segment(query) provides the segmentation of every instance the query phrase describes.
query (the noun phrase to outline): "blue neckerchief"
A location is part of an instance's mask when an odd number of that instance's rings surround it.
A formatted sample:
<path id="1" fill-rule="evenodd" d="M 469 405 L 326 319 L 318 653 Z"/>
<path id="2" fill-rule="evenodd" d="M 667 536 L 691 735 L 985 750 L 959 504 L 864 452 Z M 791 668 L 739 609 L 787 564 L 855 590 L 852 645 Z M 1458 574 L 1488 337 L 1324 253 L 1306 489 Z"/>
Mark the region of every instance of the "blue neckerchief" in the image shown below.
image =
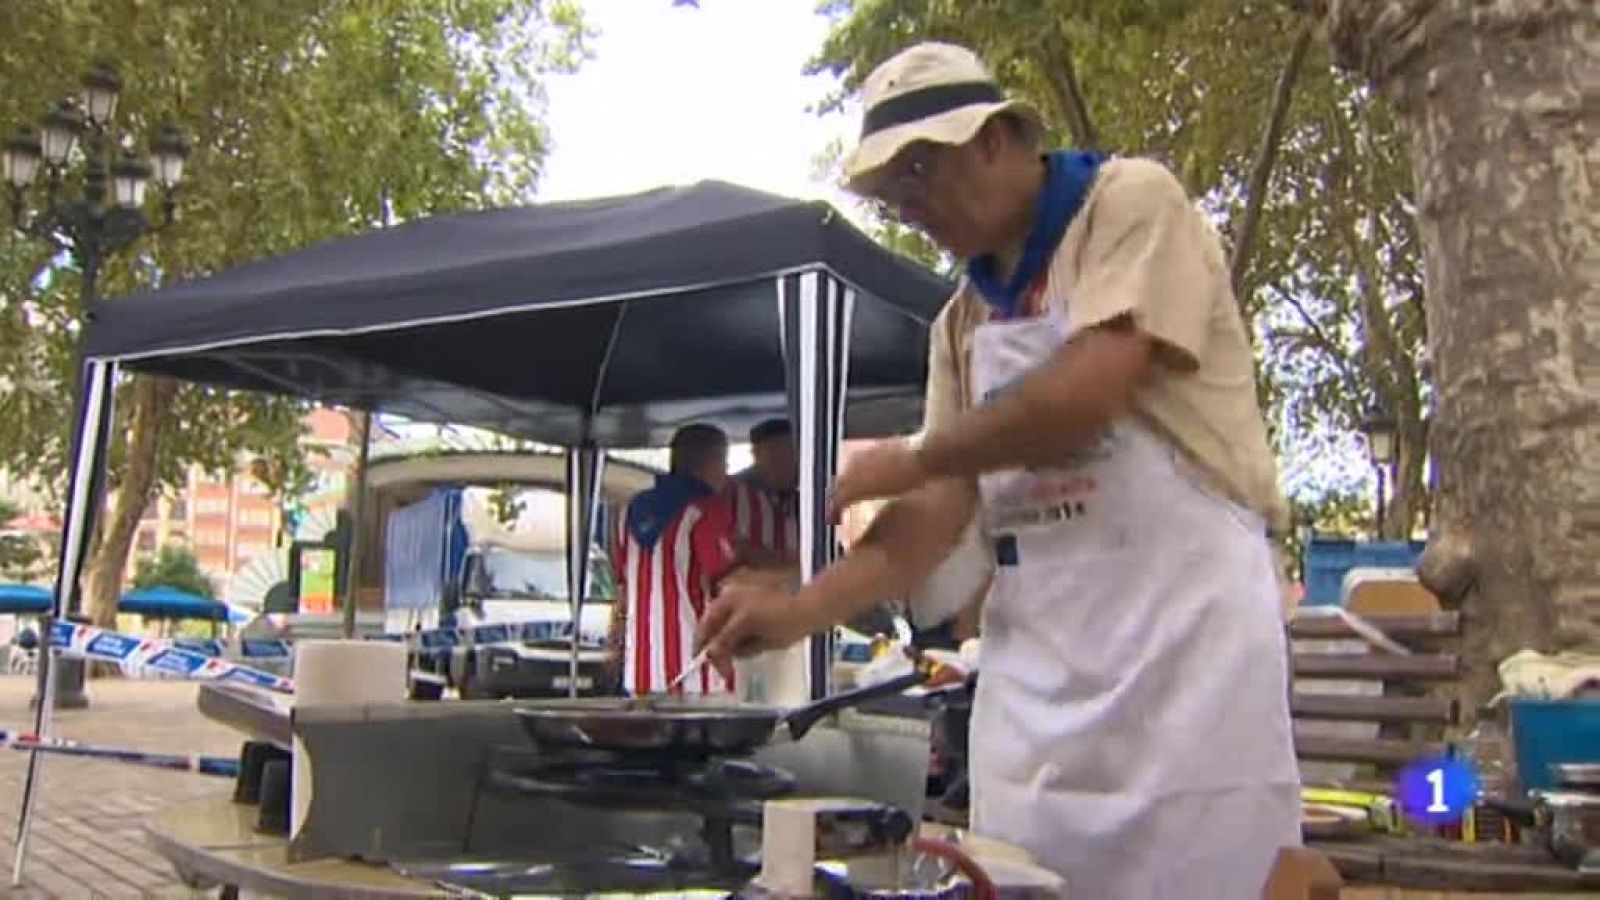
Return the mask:
<path id="1" fill-rule="evenodd" d="M 655 485 L 637 495 L 629 505 L 627 511 L 627 527 L 630 534 L 646 550 L 653 549 L 667 527 L 692 501 L 712 495 L 712 488 L 698 478 L 668 473 L 656 475 Z"/>
<path id="2" fill-rule="evenodd" d="M 1011 318 L 1018 314 L 1027 290 L 1048 267 L 1058 245 L 1073 218 L 1081 208 L 1103 160 L 1100 154 L 1076 151 L 1060 151 L 1048 155 L 1046 182 L 1037 200 L 1032 225 L 1019 262 L 1008 283 L 1002 284 L 997 273 L 997 261 L 993 255 L 980 256 L 967 262 L 967 271 L 970 282 L 984 300 L 1003 318 Z"/>

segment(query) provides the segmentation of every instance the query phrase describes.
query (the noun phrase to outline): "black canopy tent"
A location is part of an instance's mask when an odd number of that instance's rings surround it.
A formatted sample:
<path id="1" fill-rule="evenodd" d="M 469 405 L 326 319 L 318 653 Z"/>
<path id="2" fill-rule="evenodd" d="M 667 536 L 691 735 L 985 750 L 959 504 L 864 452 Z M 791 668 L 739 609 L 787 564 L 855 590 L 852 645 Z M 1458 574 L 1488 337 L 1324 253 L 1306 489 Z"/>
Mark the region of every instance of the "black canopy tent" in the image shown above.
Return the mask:
<path id="1" fill-rule="evenodd" d="M 425 420 L 447 420 L 571 447 L 589 439 L 605 446 L 658 446 L 677 424 L 707 417 L 732 425 L 785 410 L 784 334 L 778 284 L 791 274 L 790 303 L 825 280 L 866 299 L 851 313 L 849 366 L 852 394 L 863 401 L 906 393 L 921 372 L 924 330 L 949 288 L 930 272 L 877 246 L 830 208 L 712 182 L 625 197 L 435 217 L 235 268 L 216 276 L 98 305 L 85 336 L 86 357 L 197 382 L 303 396 Z"/>
<path id="2" fill-rule="evenodd" d="M 802 575 L 809 579 L 835 547 L 820 501 L 832 476 L 848 406 L 853 436 L 892 434 L 914 426 L 926 370 L 927 328 L 951 286 L 930 272 L 877 246 L 826 204 L 791 200 L 724 183 L 706 182 L 625 197 L 438 216 L 346 239 L 95 306 L 83 335 L 82 381 L 54 609 L 62 616 L 77 586 L 100 498 L 114 377 L 119 367 L 202 383 L 305 397 L 324 403 L 481 427 L 569 448 L 569 596 L 582 599 L 605 447 L 658 446 L 681 423 L 710 420 L 737 429 L 768 415 L 789 415 L 797 425 L 800 455 Z M 832 642 L 813 641 L 811 693 L 827 691 Z M 30 758 L 15 872 L 20 877 L 39 757 Z M 48 667 L 36 715 L 36 734 L 48 734 L 55 668 Z"/>

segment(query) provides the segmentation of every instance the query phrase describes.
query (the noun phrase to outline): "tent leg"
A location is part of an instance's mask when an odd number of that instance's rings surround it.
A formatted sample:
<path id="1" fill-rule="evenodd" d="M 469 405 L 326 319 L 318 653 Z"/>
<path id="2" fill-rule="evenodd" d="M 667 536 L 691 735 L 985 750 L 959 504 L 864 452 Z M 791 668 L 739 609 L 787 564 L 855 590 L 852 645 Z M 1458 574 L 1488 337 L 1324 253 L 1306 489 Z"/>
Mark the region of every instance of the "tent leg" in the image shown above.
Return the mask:
<path id="1" fill-rule="evenodd" d="M 825 312 L 823 335 L 819 336 L 824 362 L 819 368 L 818 381 L 822 401 L 819 405 L 821 448 L 825 454 L 823 490 L 829 490 L 836 479 L 845 433 L 845 422 L 848 394 L 849 362 L 855 295 L 843 281 L 822 273 L 819 277 L 825 290 L 822 308 Z M 811 663 L 813 682 L 824 686 L 818 697 L 832 693 L 834 665 L 837 658 L 837 629 L 830 629 L 813 640 Z M 839 556 L 839 544 L 836 530 L 823 514 L 821 522 L 821 541 L 819 569 L 831 564 Z"/>
<path id="2" fill-rule="evenodd" d="M 581 617 L 589 583 L 589 555 L 594 533 L 594 524 L 604 461 L 604 450 L 593 442 L 585 440 L 577 447 L 567 449 L 566 481 L 567 512 L 568 585 L 572 627 L 572 641 L 569 660 L 568 697 L 577 697 L 579 689 L 581 634 Z"/>
<path id="3" fill-rule="evenodd" d="M 799 495 L 801 576 L 809 582 L 833 557 L 834 537 L 822 501 L 834 477 L 842 415 L 844 364 L 848 351 L 848 336 L 839 333 L 848 323 L 848 297 L 842 284 L 821 272 L 808 272 L 779 278 L 778 293 L 791 418 L 796 424 L 800 476 Z M 834 633 L 829 630 L 810 637 L 808 676 L 810 696 L 817 700 L 831 691 Z"/>
<path id="4" fill-rule="evenodd" d="M 365 528 L 368 470 L 370 460 L 372 412 L 362 411 L 360 421 L 360 447 L 354 494 L 351 500 L 351 514 L 344 569 L 342 608 L 342 637 L 347 640 L 355 638 L 358 604 L 358 591 L 363 543 L 362 538 Z"/>
<path id="5" fill-rule="evenodd" d="M 51 736 L 52 714 L 55 707 L 61 656 L 56 648 L 57 623 L 66 623 L 66 615 L 72 608 L 100 504 L 106 448 L 106 437 L 110 430 L 116 367 L 111 363 L 87 359 L 82 368 L 66 508 L 54 590 L 53 611 L 44 636 L 33 732 L 42 739 Z M 37 804 L 43 755 L 30 751 L 24 782 L 16 836 L 11 885 L 21 887 L 34 810 Z"/>

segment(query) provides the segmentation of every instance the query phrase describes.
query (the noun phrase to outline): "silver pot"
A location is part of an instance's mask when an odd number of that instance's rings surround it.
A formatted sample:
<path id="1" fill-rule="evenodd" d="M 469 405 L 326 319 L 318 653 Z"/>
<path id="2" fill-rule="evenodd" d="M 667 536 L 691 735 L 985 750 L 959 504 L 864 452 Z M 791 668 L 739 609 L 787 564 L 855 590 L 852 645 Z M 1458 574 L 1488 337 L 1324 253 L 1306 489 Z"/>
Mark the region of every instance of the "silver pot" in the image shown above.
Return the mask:
<path id="1" fill-rule="evenodd" d="M 1586 871 L 1600 865 L 1600 795 L 1574 792 L 1537 792 L 1533 795 L 1535 823 L 1546 837 L 1549 849 L 1557 858 L 1568 864 Z"/>

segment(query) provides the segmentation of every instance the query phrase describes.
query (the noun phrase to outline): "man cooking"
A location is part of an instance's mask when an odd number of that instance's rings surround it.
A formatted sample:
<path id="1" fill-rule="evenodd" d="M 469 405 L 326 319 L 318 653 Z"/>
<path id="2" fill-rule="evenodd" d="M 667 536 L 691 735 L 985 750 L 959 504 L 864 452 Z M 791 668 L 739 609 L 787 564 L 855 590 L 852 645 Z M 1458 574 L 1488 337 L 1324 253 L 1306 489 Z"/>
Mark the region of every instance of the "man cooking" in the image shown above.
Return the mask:
<path id="1" fill-rule="evenodd" d="M 847 185 L 966 261 L 965 276 L 932 329 L 924 437 L 874 447 L 851 458 L 834 489 L 833 512 L 872 498 L 894 497 L 860 543 L 796 594 L 755 586 L 730 587 L 701 619 L 700 639 L 720 668 L 739 656 L 793 643 L 889 596 L 913 594 L 978 515 L 995 571 L 983 608 L 980 678 L 971 728 L 974 829 L 1021 845 L 1068 880 L 1072 898 L 1258 898 L 1277 850 L 1299 843 L 1298 779 L 1287 706 L 1286 649 L 1266 528 L 1284 509 L 1255 391 L 1250 350 L 1218 239 L 1170 171 L 1153 162 L 1069 152 L 1040 155 L 1037 114 L 1003 95 L 979 60 L 964 48 L 928 42 L 900 52 L 866 78 L 861 139 L 845 162 Z"/>
<path id="2" fill-rule="evenodd" d="M 734 520 L 737 550 L 741 558 L 755 565 L 792 566 L 798 563 L 798 505 L 796 491 L 798 480 L 797 453 L 790 423 L 785 419 L 769 419 L 753 427 L 748 435 L 753 457 L 753 465 L 729 479 L 728 500 Z"/>
<path id="3" fill-rule="evenodd" d="M 622 602 L 616 603 L 609 644 L 620 654 L 623 690 L 635 696 L 666 690 L 695 656 L 695 628 L 716 584 L 734 565 L 731 516 L 720 494 L 727 482 L 727 435 L 711 425 L 697 424 L 681 428 L 671 439 L 669 471 L 657 476 L 655 485 L 637 495 L 626 508 L 614 566 L 620 574 Z M 733 678 L 704 667 L 680 684 L 686 694 L 731 692 Z"/>

